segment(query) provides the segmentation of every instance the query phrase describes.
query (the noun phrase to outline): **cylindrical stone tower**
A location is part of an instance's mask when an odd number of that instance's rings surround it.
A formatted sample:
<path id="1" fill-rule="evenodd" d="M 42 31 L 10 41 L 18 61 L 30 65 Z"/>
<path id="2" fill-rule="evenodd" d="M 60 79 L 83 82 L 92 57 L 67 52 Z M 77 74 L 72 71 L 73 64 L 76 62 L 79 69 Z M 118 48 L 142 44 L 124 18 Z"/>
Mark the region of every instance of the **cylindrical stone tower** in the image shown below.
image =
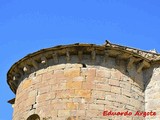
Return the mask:
<path id="1" fill-rule="evenodd" d="M 26 56 L 13 65 L 8 72 L 7 77 L 7 81 L 12 91 L 16 94 L 16 98 L 9 101 L 10 103 L 14 104 L 13 120 L 143 120 L 146 118 L 142 115 L 133 115 L 138 111 L 142 112 L 146 111 L 145 103 L 151 104 L 150 100 L 145 101 L 145 90 L 152 74 L 153 68 L 150 68 L 153 58 L 158 58 L 159 55 L 155 53 L 147 52 L 106 42 L 103 46 L 88 44 L 77 44 L 62 46 L 58 46 L 51 48 L 41 50 Z M 123 115 L 108 115 L 109 112 L 121 113 Z M 129 112 L 133 114 L 130 115 L 125 115 L 121 112 Z M 152 118 L 157 116 L 147 116 Z"/>

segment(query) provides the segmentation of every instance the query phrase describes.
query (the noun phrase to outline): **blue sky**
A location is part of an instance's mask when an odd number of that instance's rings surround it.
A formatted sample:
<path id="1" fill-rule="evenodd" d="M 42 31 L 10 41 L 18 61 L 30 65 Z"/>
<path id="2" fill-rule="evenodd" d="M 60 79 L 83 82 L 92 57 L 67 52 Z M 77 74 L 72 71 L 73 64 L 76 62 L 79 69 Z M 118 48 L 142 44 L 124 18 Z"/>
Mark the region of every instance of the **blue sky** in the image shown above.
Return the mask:
<path id="1" fill-rule="evenodd" d="M 0 71 L 1 71 L 0 76 L 1 80 L 0 85 L 0 120 L 12 120 L 12 109 L 11 105 L 6 102 L 11 99 L 15 96 L 9 88 L 6 81 L 6 75 L 11 65 L 23 57 L 28 54 L 36 51 L 40 49 L 62 44 L 81 43 L 86 43 L 103 44 L 106 39 L 110 40 L 113 43 L 120 44 L 125 46 L 129 46 L 145 50 L 155 49 L 160 52 L 160 29 L 160 13 L 159 15 L 160 7 L 160 0 L 92 0 L 56 0 L 58 1 L 50 0 L 0 0 L 0 56 L 1 54 Z"/>

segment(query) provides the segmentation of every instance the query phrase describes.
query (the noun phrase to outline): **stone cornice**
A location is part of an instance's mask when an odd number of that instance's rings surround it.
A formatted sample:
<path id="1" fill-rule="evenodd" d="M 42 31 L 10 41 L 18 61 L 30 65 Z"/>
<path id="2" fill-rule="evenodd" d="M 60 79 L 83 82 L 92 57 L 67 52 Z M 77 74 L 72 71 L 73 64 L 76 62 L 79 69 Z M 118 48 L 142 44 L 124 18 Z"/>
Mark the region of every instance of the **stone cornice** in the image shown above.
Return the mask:
<path id="1" fill-rule="evenodd" d="M 40 50 L 31 54 L 29 54 L 14 64 L 10 69 L 7 74 L 7 81 L 12 91 L 15 93 L 20 81 L 24 75 L 29 74 L 38 70 L 42 68 L 42 65 L 47 66 L 48 66 L 48 61 L 52 59 L 53 65 L 59 63 L 59 57 L 63 55 L 66 59 L 66 63 L 71 62 L 71 56 L 73 55 L 77 55 L 78 57 L 78 63 L 82 63 L 81 62 L 83 58 L 83 55 L 90 55 L 91 61 L 93 64 L 96 58 L 96 55 L 99 55 L 104 56 L 104 61 L 107 61 L 108 56 L 109 57 L 115 57 L 118 61 L 119 59 L 123 60 L 127 60 L 128 62 L 127 69 L 131 68 L 133 64 L 138 64 L 137 73 L 141 72 L 143 69 L 151 67 L 150 66 L 151 62 L 158 61 L 160 55 L 158 54 L 140 50 L 128 47 L 118 45 L 109 43 L 108 41 L 103 45 L 86 44 L 82 44 L 76 43 L 77 44 L 67 45 L 57 46 L 50 48 Z"/>
<path id="2" fill-rule="evenodd" d="M 131 54 L 132 54 L 136 55 L 137 53 L 137 55 L 142 57 L 147 60 L 148 58 L 148 61 L 156 61 L 160 60 L 160 54 L 155 53 L 147 51 L 141 50 L 134 48 L 123 46 L 115 44 L 112 44 L 107 41 L 106 42 L 105 46 L 109 48 L 122 51 L 129 52 Z"/>

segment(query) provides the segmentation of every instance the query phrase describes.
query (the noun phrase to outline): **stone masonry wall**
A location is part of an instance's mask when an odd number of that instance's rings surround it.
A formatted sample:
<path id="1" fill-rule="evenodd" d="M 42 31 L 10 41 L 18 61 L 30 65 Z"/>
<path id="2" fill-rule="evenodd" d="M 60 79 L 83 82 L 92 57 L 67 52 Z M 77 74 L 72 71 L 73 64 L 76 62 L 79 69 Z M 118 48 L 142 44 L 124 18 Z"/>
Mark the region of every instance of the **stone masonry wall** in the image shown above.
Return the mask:
<path id="1" fill-rule="evenodd" d="M 93 63 L 86 58 L 81 62 L 85 64 L 78 64 L 71 61 L 70 63 L 63 63 L 63 56 L 59 64 L 50 66 L 39 70 L 35 72 L 24 78 L 24 79 L 20 84 L 17 90 L 13 117 L 13 120 L 26 120 L 30 115 L 34 114 L 38 114 L 42 120 L 66 120 L 70 117 L 73 116 L 78 118 L 78 120 L 108 120 L 106 119 L 115 120 L 144 120 L 144 117 L 136 116 L 133 115 L 128 117 L 122 116 L 119 117 L 115 116 L 103 116 L 103 110 L 109 110 L 122 112 L 129 111 L 134 114 L 137 110 L 144 111 L 144 93 L 143 72 L 137 74 L 135 65 L 129 71 L 126 67 L 126 61 L 119 61 L 121 64 L 117 63 L 115 58 L 108 58 L 107 62 L 100 61 L 103 56 L 98 56 L 97 54 L 96 61 Z M 75 56 L 74 60 L 77 58 Z"/>
<path id="2" fill-rule="evenodd" d="M 145 92 L 145 110 L 148 111 L 152 111 L 156 112 L 156 116 L 152 117 L 150 116 L 146 117 L 146 120 L 159 120 L 160 116 L 160 67 L 159 65 L 155 65 L 155 67 L 154 65 L 152 69 L 151 67 L 149 71 L 148 69 L 146 74 L 150 75 L 151 76 L 146 76 L 150 78 L 147 85 Z"/>

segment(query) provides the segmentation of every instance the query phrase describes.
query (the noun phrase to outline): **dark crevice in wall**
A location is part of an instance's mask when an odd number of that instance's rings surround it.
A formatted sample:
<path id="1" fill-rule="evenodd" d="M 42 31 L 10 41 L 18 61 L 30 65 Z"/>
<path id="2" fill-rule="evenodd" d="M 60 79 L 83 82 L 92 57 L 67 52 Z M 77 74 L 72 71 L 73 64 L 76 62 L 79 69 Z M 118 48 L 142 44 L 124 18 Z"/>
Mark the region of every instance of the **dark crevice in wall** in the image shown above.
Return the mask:
<path id="1" fill-rule="evenodd" d="M 82 63 L 82 67 L 85 68 L 87 68 L 86 64 Z"/>

